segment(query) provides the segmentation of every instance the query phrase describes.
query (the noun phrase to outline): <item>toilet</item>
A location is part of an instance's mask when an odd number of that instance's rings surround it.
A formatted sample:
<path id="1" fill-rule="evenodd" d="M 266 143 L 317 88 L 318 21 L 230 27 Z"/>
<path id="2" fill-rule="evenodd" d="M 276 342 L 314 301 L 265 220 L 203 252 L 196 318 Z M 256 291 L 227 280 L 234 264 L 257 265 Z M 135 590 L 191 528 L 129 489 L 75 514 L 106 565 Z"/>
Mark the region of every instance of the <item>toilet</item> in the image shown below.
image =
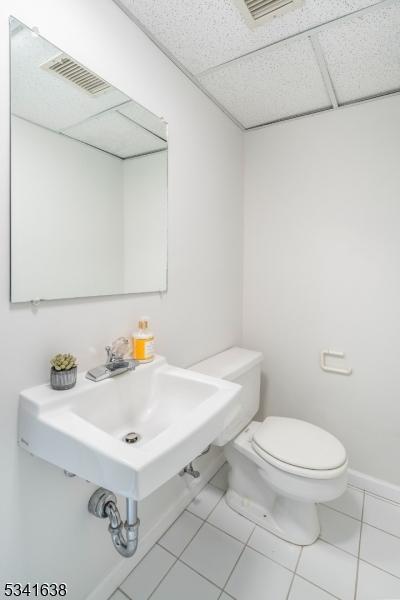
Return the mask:
<path id="1" fill-rule="evenodd" d="M 195 371 L 236 382 L 242 386 L 242 390 L 223 431 L 213 443 L 222 447 L 230 467 L 226 500 L 229 506 L 237 512 L 283 539 L 298 545 L 310 545 L 321 533 L 316 503 L 330 501 L 340 496 L 346 490 L 348 462 L 346 452 L 341 442 L 328 432 L 308 422 L 287 417 L 269 416 L 263 422 L 252 420 L 259 409 L 260 393 L 261 353 L 255 352 L 237 347 L 233 347 L 191 367 Z"/>

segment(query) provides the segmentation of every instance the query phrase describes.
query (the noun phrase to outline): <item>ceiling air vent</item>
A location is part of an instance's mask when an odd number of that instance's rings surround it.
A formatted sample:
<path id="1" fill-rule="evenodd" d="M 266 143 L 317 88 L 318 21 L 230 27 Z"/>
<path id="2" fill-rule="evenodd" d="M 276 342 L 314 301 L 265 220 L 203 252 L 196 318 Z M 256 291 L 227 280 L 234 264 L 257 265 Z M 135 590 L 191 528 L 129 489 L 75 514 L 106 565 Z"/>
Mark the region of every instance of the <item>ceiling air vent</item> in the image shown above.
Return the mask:
<path id="1" fill-rule="evenodd" d="M 112 87 L 105 81 L 87 69 L 85 68 L 65 54 L 61 54 L 56 57 L 42 64 L 41 68 L 53 73 L 83 90 L 90 95 L 94 96 L 104 92 Z"/>
<path id="2" fill-rule="evenodd" d="M 254 27 L 262 24 L 269 20 L 279 16 L 288 11 L 298 7 L 304 4 L 304 0 L 233 0 L 250 26 Z"/>

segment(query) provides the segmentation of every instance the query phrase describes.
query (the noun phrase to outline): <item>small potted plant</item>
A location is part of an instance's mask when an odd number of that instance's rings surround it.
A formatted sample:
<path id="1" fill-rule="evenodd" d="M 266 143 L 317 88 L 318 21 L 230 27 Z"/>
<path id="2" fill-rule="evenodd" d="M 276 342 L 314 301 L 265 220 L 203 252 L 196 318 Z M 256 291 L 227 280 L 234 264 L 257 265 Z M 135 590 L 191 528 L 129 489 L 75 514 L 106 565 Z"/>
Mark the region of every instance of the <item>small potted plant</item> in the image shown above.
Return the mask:
<path id="1" fill-rule="evenodd" d="M 51 364 L 50 381 L 51 387 L 56 390 L 64 390 L 71 389 L 76 384 L 77 376 L 77 359 L 71 354 L 57 354 L 51 359 L 50 364 Z"/>

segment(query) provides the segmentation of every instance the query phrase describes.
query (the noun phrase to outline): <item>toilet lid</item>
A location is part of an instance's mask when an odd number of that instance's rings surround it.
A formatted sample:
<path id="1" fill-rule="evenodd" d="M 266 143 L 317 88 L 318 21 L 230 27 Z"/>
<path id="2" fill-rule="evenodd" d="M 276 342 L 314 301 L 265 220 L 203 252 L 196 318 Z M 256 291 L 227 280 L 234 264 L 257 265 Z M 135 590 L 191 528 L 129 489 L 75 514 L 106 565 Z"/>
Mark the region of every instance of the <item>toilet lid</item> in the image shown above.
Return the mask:
<path id="1" fill-rule="evenodd" d="M 347 458 L 345 448 L 335 437 L 326 431 L 316 426 L 301 420 L 281 417 L 268 417 L 260 427 L 254 432 L 252 443 L 255 452 L 258 448 L 262 451 L 258 454 L 267 459 L 265 453 L 282 462 L 298 467 L 315 470 L 324 470 L 335 469 L 344 464 Z"/>

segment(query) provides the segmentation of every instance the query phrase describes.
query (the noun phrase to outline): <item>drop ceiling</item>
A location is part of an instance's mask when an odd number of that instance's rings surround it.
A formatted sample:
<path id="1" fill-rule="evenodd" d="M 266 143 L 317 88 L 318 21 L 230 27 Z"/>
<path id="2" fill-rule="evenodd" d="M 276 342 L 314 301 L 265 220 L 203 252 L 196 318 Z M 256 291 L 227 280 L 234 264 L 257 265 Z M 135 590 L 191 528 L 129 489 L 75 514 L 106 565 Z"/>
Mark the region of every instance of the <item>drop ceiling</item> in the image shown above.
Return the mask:
<path id="1" fill-rule="evenodd" d="M 400 90 L 400 0 L 305 0 L 300 6 L 252 28 L 238 6 L 238 0 L 113 0 L 117 5 L 151 37 L 160 48 L 240 126 L 247 129 L 323 110 L 327 110 Z"/>
<path id="2" fill-rule="evenodd" d="M 166 135 L 166 125 L 157 117 L 115 88 L 107 84 L 107 90 L 97 95 L 91 95 L 63 78 L 42 67 L 60 56 L 60 50 L 13 19 L 11 23 L 11 86 L 12 114 L 23 119 L 102 150 L 122 159 L 163 150 L 167 148 Z"/>

